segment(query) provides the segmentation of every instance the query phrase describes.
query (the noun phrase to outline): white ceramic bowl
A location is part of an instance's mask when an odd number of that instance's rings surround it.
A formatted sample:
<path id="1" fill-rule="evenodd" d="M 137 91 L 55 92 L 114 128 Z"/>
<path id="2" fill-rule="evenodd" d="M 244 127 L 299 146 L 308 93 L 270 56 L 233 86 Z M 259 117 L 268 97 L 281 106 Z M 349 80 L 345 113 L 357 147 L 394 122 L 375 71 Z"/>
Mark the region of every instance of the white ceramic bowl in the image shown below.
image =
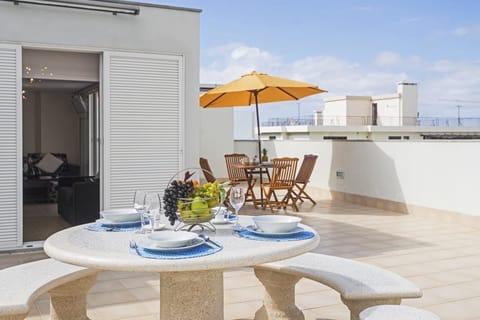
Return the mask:
<path id="1" fill-rule="evenodd" d="M 129 222 L 140 221 L 140 214 L 133 208 L 125 208 L 123 209 L 115 209 L 105 210 L 100 212 L 100 215 L 107 220 L 113 222 Z"/>
<path id="2" fill-rule="evenodd" d="M 170 248 L 177 247 L 181 247 L 186 245 L 198 237 L 196 233 L 184 231 L 177 231 L 167 230 L 165 231 L 155 232 L 148 235 L 149 240 L 155 243 L 155 246 L 160 247 Z"/>
<path id="3" fill-rule="evenodd" d="M 302 220 L 299 217 L 287 216 L 265 215 L 263 216 L 257 216 L 252 218 L 257 227 L 266 233 L 281 233 L 288 232 L 296 228 L 298 224 Z"/>

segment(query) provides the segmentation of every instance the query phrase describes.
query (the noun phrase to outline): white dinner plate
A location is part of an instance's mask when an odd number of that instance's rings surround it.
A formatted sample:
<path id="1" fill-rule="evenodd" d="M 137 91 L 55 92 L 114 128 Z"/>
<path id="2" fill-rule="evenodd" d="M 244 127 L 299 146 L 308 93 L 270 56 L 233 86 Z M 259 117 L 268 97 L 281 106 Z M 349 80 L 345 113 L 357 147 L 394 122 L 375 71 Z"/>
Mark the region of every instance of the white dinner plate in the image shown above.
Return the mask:
<path id="1" fill-rule="evenodd" d="M 249 232 L 260 235 L 271 235 L 275 236 L 288 235 L 294 235 L 300 233 L 304 231 L 304 229 L 300 227 L 296 227 L 292 230 L 287 232 L 273 233 L 267 233 L 253 225 L 249 225 L 245 227 Z"/>
<path id="2" fill-rule="evenodd" d="M 198 238 L 198 234 L 192 232 L 184 231 L 179 231 L 167 230 L 165 231 L 155 232 L 147 235 L 147 237 L 152 243 L 156 243 L 156 247 L 160 247 L 164 248 L 168 247 L 171 248 L 175 248 L 182 247 L 190 243 L 194 240 Z"/>
<path id="3" fill-rule="evenodd" d="M 100 211 L 100 216 L 112 222 L 123 222 L 140 221 L 140 213 L 138 213 L 136 209 L 132 208 L 118 208 L 116 209 L 112 209 Z"/>
<path id="4" fill-rule="evenodd" d="M 152 251 L 166 252 L 169 251 L 181 251 L 191 249 L 200 246 L 205 243 L 205 240 L 201 238 L 197 238 L 191 241 L 185 245 L 178 247 L 159 247 L 157 242 L 151 240 L 146 237 L 137 237 L 135 240 L 136 244 L 140 247 L 147 250 Z"/>
<path id="5" fill-rule="evenodd" d="M 128 221 L 124 221 L 120 222 L 110 221 L 106 219 L 103 218 L 95 220 L 97 221 L 95 222 L 98 223 L 104 226 L 122 226 L 135 224 L 139 224 L 140 222 L 140 220 Z"/>

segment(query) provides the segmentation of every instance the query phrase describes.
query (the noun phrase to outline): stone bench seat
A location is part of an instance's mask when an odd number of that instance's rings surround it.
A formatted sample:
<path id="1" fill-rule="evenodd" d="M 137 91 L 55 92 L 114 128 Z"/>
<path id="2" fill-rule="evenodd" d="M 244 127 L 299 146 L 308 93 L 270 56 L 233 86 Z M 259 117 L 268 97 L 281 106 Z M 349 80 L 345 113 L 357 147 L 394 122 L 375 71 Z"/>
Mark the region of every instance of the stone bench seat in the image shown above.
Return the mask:
<path id="1" fill-rule="evenodd" d="M 0 320 L 12 320 L 23 319 L 27 316 L 31 304 L 41 295 L 47 292 L 50 294 L 50 306 L 51 318 L 60 320 L 75 319 L 88 319 L 86 316 L 86 293 L 95 283 L 98 270 L 89 269 L 64 263 L 51 259 L 46 259 L 19 265 L 0 270 L 0 314 Z"/>
<path id="2" fill-rule="evenodd" d="M 393 320 L 440 320 L 440 317 L 429 311 L 424 310 L 408 306 L 392 305 L 383 305 L 379 306 L 375 306 L 364 310 L 360 313 L 360 320 L 386 320 L 384 319 Z"/>
<path id="3" fill-rule="evenodd" d="M 411 282 L 396 274 L 372 265 L 344 258 L 314 253 L 307 253 L 296 257 L 280 261 L 265 264 L 255 267 L 255 274 L 265 287 L 264 305 L 256 312 L 255 320 L 270 319 L 304 319 L 303 313 L 295 306 L 295 284 L 302 278 L 307 278 L 323 284 L 339 292 L 343 303 L 350 309 L 350 316 L 352 320 L 358 320 L 361 311 L 371 306 L 389 304 L 397 305 L 405 298 L 418 298 L 422 296 L 421 290 Z"/>

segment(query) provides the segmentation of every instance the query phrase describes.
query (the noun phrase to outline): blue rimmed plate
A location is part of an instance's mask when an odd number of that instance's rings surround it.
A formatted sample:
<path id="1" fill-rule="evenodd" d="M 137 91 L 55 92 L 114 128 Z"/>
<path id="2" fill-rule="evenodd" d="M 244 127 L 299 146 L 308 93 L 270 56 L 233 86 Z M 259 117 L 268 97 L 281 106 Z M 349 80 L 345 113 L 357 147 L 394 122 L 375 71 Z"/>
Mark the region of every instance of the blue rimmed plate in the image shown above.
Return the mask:
<path id="1" fill-rule="evenodd" d="M 183 246 L 177 247 L 159 247 L 158 243 L 154 241 L 147 239 L 149 238 L 139 236 L 135 238 L 135 243 L 136 241 L 137 246 L 145 250 L 153 252 L 176 252 L 189 250 L 200 246 L 204 244 L 206 240 L 199 238 L 195 239 Z"/>
<path id="2" fill-rule="evenodd" d="M 97 223 L 104 227 L 122 227 L 136 225 L 141 223 L 140 219 L 137 220 L 127 221 L 118 222 L 110 221 L 106 219 L 97 219 L 96 222 Z"/>
<path id="3" fill-rule="evenodd" d="M 266 236 L 290 236 L 298 234 L 304 231 L 306 231 L 302 228 L 297 226 L 292 230 L 287 232 L 275 233 L 267 233 L 253 225 L 249 225 L 244 228 L 248 231 L 257 235 Z"/>

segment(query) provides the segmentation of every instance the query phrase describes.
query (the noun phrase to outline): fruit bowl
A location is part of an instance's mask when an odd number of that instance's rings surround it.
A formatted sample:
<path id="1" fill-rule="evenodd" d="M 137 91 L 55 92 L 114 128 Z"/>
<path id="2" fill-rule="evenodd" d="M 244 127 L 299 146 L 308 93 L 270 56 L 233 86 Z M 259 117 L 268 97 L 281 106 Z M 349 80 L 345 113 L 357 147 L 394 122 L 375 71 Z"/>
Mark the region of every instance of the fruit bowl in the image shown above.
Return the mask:
<path id="1" fill-rule="evenodd" d="M 176 225 L 175 230 L 180 230 L 185 229 L 189 231 L 196 227 L 200 227 L 203 231 L 205 227 L 211 231 L 215 231 L 215 227 L 209 221 L 214 218 L 214 214 L 211 209 L 217 206 L 224 201 L 226 194 L 226 189 L 228 182 L 219 183 L 218 181 L 202 183 L 192 177 L 196 174 L 197 168 L 188 168 L 178 172 L 170 180 L 164 192 L 163 198 L 164 210 L 165 215 L 169 220 L 172 227 L 178 220 L 180 223 Z M 183 178 L 181 178 L 183 171 L 184 173 Z M 198 168 L 199 172 L 203 169 Z"/>
<path id="2" fill-rule="evenodd" d="M 197 197 L 193 198 L 182 198 L 178 200 L 177 204 L 177 208 L 181 221 L 188 224 L 202 223 L 210 221 L 214 216 L 211 208 L 212 208 L 218 205 L 218 199 L 214 198 L 208 198 Z"/>

